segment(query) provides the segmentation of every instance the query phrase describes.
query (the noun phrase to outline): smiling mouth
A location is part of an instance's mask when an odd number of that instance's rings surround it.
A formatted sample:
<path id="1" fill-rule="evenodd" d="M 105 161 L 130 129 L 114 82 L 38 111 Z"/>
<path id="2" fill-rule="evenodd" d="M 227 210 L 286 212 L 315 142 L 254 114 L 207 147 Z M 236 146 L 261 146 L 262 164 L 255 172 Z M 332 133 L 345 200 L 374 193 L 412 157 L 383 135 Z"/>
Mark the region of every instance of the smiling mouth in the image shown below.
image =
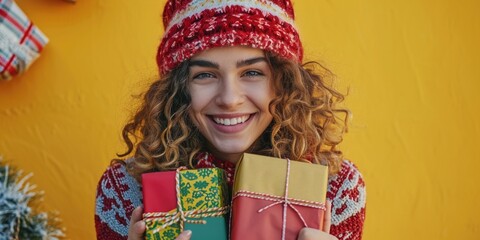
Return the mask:
<path id="1" fill-rule="evenodd" d="M 216 124 L 227 126 L 232 126 L 244 123 L 244 122 L 248 121 L 248 119 L 254 114 L 248 114 L 250 115 L 245 115 L 236 117 L 228 118 L 223 118 L 213 116 L 211 117 Z"/>

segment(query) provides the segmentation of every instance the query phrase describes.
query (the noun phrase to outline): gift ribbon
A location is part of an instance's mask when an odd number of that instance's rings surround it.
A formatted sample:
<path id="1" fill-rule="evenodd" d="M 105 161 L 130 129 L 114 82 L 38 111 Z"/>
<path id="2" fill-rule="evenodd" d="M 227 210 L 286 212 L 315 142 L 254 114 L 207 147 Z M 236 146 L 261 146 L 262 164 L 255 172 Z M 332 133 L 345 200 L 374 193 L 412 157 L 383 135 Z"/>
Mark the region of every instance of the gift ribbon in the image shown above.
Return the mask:
<path id="1" fill-rule="evenodd" d="M 180 179 L 180 171 L 188 168 L 185 167 L 177 168 L 175 178 L 176 185 L 177 203 L 177 207 L 174 211 L 166 212 L 157 212 L 145 213 L 143 214 L 144 220 L 147 223 L 155 222 L 160 221 L 164 221 L 165 223 L 159 227 L 155 228 L 152 232 L 153 234 L 157 233 L 163 229 L 178 222 L 180 226 L 180 232 L 184 231 L 184 224 L 187 223 L 202 224 L 206 224 L 206 220 L 198 220 L 186 219 L 189 218 L 197 218 L 214 217 L 223 215 L 227 213 L 229 206 L 218 207 L 210 208 L 200 210 L 194 209 L 196 210 L 184 211 L 182 210 L 179 179 Z"/>
<path id="2" fill-rule="evenodd" d="M 283 204 L 282 227 L 282 240 L 285 240 L 285 236 L 287 217 L 287 208 L 289 207 L 295 211 L 297 215 L 302 221 L 305 227 L 309 227 L 308 226 L 302 215 L 295 207 L 295 205 L 308 207 L 326 210 L 325 204 L 319 202 L 288 198 L 289 183 L 290 171 L 290 159 L 286 159 L 287 161 L 287 167 L 285 188 L 284 195 L 280 197 L 278 196 L 263 193 L 259 193 L 243 190 L 238 191 L 232 200 L 238 197 L 246 197 L 264 200 L 270 201 L 274 202 L 258 210 L 258 214 L 274 206 L 279 204 Z"/>

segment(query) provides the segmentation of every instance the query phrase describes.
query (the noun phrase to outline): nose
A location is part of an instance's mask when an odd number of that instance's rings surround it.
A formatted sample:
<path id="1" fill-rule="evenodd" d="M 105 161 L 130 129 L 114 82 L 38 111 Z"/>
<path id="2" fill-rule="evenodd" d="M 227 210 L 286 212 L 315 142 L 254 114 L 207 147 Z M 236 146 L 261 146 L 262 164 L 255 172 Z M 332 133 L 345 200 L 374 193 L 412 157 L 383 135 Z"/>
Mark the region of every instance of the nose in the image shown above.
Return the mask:
<path id="1" fill-rule="evenodd" d="M 239 79 L 234 76 L 227 76 L 222 81 L 218 90 L 216 98 L 216 103 L 223 108 L 234 108 L 242 104 L 245 100 L 245 94 Z"/>

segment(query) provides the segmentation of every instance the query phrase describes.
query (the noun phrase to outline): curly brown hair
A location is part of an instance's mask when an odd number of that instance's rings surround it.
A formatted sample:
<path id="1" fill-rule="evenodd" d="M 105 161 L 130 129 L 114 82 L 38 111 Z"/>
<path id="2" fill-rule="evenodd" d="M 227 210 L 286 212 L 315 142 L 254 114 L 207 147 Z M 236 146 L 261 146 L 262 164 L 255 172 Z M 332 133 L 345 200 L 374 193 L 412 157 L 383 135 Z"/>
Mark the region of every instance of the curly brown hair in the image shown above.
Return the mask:
<path id="1" fill-rule="evenodd" d="M 274 86 L 276 96 L 270 104 L 270 109 L 273 119 L 271 123 L 248 152 L 278 157 L 287 157 L 293 160 L 306 161 L 329 166 L 330 175 L 339 171 L 343 157 L 341 151 L 336 150 L 336 146 L 342 141 L 343 134 L 347 129 L 348 110 L 337 108 L 337 104 L 343 100 L 345 96 L 333 88 L 332 83 L 328 84 L 326 79 L 333 79 L 333 74 L 317 62 L 309 62 L 302 65 L 292 60 L 285 59 L 267 52 L 266 57 L 273 74 Z M 189 118 L 190 98 L 188 89 L 189 69 L 188 59 L 159 80 L 154 82 L 143 95 L 142 105 L 130 121 L 123 128 L 122 135 L 128 149 L 117 156 L 122 158 L 133 154 L 133 161 L 129 161 L 127 168 L 128 172 L 138 180 L 142 173 L 163 170 L 173 169 L 183 166 L 193 168 L 196 164 L 195 156 L 202 151 L 206 151 L 205 139 Z M 114 159 L 114 162 L 122 162 L 121 159 Z"/>

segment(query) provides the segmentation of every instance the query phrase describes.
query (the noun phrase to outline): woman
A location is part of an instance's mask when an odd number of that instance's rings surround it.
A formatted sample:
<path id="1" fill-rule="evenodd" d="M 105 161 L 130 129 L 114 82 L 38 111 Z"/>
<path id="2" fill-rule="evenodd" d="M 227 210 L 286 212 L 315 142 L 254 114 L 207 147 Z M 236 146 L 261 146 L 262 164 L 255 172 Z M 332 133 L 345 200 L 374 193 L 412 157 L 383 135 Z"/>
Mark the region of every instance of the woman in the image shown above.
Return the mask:
<path id="1" fill-rule="evenodd" d="M 345 126 L 339 115 L 347 112 L 334 105 L 344 97 L 326 83 L 322 75 L 329 74 L 328 70 L 321 68 L 316 74 L 314 67 L 320 65 L 313 63 L 302 65 L 303 49 L 293 21 L 294 11 L 290 1 L 231 0 L 227 1 L 170 1 L 165 4 L 164 17 L 165 32 L 156 57 L 161 79 L 153 83 L 144 95 L 143 104 L 133 118 L 123 129 L 123 136 L 128 148 L 120 157 L 134 155 L 126 161 L 115 160 L 99 181 L 96 204 L 96 219 L 97 239 L 142 239 L 145 229 L 141 216 L 141 194 L 139 180 L 141 173 L 173 169 L 183 166 L 191 168 L 218 167 L 225 169 L 231 184 L 235 165 L 244 152 L 273 156 L 328 165 L 330 170 L 328 197 L 333 207 L 327 209 L 325 225 L 322 230 L 304 228 L 297 239 L 361 239 L 365 210 L 365 186 L 360 174 L 353 164 L 342 159 L 342 154 L 334 148 L 341 141 Z M 176 239 L 189 239 L 191 232 L 186 231 Z"/>

